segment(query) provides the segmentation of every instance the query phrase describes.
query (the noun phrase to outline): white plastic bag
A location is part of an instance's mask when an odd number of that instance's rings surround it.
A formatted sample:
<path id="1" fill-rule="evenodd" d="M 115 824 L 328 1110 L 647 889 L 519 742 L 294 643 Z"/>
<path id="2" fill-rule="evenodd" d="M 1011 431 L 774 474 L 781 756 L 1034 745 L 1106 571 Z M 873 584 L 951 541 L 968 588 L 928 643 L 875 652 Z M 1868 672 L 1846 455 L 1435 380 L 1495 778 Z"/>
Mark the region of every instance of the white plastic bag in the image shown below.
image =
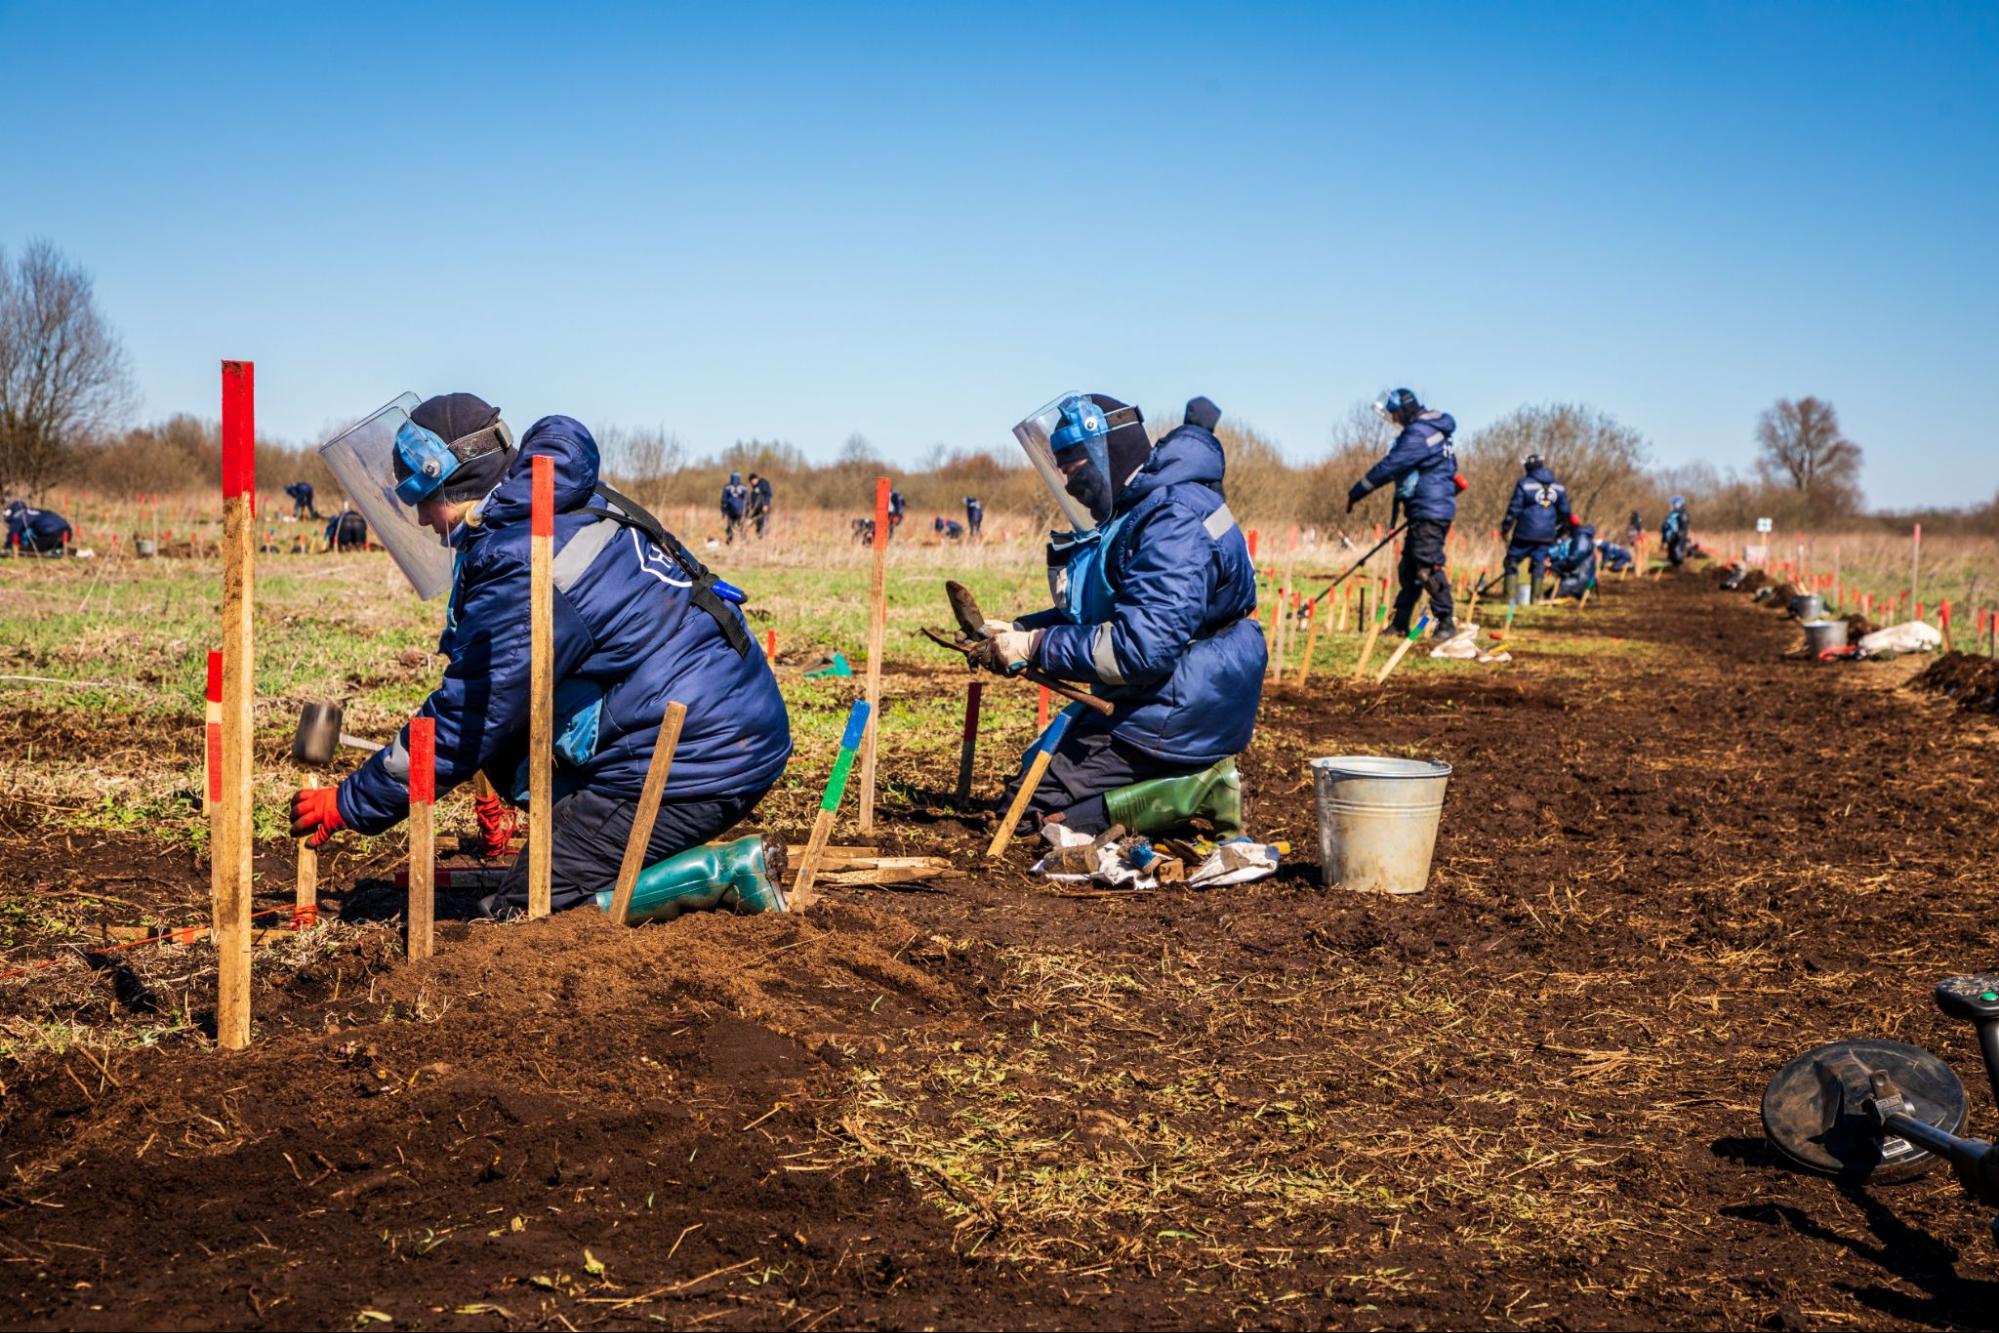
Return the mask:
<path id="1" fill-rule="evenodd" d="M 1891 654 L 1930 651 L 1940 647 L 1942 643 L 1942 636 L 1939 630 L 1921 621 L 1913 621 L 1883 628 L 1863 637 L 1856 646 L 1864 656 L 1878 656 Z"/>
<path id="2" fill-rule="evenodd" d="M 1433 658 L 1472 660 L 1479 656 L 1477 641 L 1479 626 L 1475 624 L 1467 624 L 1459 629 L 1453 636 L 1437 644 L 1428 655 Z"/>

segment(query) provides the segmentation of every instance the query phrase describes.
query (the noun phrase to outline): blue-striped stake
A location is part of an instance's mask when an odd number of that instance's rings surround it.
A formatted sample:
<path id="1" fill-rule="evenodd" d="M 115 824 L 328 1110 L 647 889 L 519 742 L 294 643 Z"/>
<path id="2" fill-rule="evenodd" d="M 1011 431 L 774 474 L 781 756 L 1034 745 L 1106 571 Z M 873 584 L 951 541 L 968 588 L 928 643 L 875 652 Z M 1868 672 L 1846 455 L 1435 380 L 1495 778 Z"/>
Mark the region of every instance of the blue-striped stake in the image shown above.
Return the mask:
<path id="1" fill-rule="evenodd" d="M 812 899 L 811 888 L 825 847 L 829 840 L 837 809 L 843 797 L 857 752 L 866 733 L 870 708 L 865 698 L 855 701 L 840 743 L 840 749 L 828 781 L 791 893 L 790 906 L 795 909 L 809 905 Z"/>

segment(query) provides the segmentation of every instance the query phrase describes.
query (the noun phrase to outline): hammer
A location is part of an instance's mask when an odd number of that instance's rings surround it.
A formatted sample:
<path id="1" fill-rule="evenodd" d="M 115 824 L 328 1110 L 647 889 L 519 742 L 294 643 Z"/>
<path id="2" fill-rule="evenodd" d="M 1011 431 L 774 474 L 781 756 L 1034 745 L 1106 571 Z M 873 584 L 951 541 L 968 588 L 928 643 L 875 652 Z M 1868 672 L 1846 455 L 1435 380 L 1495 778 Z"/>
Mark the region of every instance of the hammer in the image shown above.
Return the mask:
<path id="1" fill-rule="evenodd" d="M 344 706 L 338 702 L 309 701 L 303 707 L 293 741 L 292 754 L 294 761 L 307 768 L 321 768 L 330 764 L 337 749 L 342 746 L 368 752 L 383 748 L 381 744 L 344 733 L 341 728 L 344 718 Z"/>

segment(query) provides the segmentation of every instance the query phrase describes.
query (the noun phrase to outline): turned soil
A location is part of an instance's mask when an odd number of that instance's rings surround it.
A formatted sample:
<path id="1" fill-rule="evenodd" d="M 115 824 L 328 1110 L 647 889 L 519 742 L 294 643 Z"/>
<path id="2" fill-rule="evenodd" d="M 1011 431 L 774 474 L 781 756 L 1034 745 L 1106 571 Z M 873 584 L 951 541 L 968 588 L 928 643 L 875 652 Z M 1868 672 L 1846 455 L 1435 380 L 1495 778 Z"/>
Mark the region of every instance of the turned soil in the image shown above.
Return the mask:
<path id="1" fill-rule="evenodd" d="M 51 1045 L 0 1071 L 0 1322 L 12 1327 L 611 1326 L 794 1327 L 1991 1326 L 1999 1298 L 1985 1216 L 1942 1175 L 1868 1193 L 1783 1169 L 1764 1148 L 1756 1105 L 1770 1073 L 1813 1043 L 1863 1032 L 1925 1044 L 1958 1067 L 1979 1133 L 1998 1130 L 1969 1033 L 1929 1006 L 1936 977 L 1993 966 L 1994 893 L 1976 861 L 1999 810 L 1988 721 L 1905 684 L 1913 665 L 1804 662 L 1796 625 L 1691 576 L 1610 582 L 1589 609 L 1521 627 L 1512 664 L 1364 690 L 1341 681 L 1270 689 L 1245 771 L 1253 830 L 1295 849 L 1276 880 L 1214 892 L 1063 897 L 1026 876 L 1027 846 L 988 871 L 981 820 L 932 800 L 884 807 L 881 847 L 946 855 L 969 871 L 920 891 L 834 890 L 809 913 L 617 930 L 581 913 L 530 925 L 443 924 L 434 960 L 409 965 L 365 880 L 389 868 L 328 859 L 327 927 L 259 953 L 256 1045 L 225 1056 L 194 1034 L 140 1040 L 166 1014 L 207 1018 L 206 946 L 149 946 L 0 980 L 0 1011 L 88 1026 L 90 1046 Z M 1429 892 L 1383 901 L 1318 888 L 1310 757 L 1351 752 L 1429 755 L 1455 766 Z M 151 853 L 137 836 L 55 833 L 47 810 L 0 802 L 0 884 L 122 902 L 134 920 L 199 917 L 206 872 L 189 854 Z M 803 799 L 764 812 L 767 832 L 798 840 L 812 811 Z M 75 733 L 64 743 L 96 754 L 175 738 Z M 884 768 L 902 792 L 945 789 L 954 775 L 898 766 Z M 288 847 L 270 849 L 267 907 L 287 900 Z M 956 690 L 958 674 L 910 672 L 891 691 Z M 47 736 L 54 716 L 9 721 Z"/>

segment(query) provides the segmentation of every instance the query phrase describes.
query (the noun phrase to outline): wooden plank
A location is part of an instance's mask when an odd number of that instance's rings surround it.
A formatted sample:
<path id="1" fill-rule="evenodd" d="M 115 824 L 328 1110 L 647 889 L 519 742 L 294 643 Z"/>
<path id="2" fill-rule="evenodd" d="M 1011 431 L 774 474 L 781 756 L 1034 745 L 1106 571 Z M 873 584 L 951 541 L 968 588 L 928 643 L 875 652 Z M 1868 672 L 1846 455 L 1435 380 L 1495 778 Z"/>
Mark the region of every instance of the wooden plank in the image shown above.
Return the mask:
<path id="1" fill-rule="evenodd" d="M 530 790 L 528 916 L 532 919 L 550 915 L 552 890 L 552 864 L 553 618 L 553 458 L 547 454 L 532 457 L 531 560 L 531 672 L 529 780 Z"/>
<path id="2" fill-rule="evenodd" d="M 649 761 L 647 773 L 616 881 L 609 920 L 618 925 L 625 924 L 638 876 L 643 868 L 646 853 L 687 711 L 684 704 L 674 701 L 668 703 Z"/>
<path id="3" fill-rule="evenodd" d="M 254 382 L 252 362 L 222 362 L 222 471 L 223 511 L 221 787 L 215 827 L 212 917 L 218 956 L 216 1040 L 223 1050 L 242 1050 L 251 1043 L 251 927 L 254 839 L 252 820 L 254 665 Z"/>
<path id="4" fill-rule="evenodd" d="M 419 715 L 409 722 L 407 750 L 410 764 L 408 780 L 410 807 L 408 837 L 409 870 L 406 914 L 406 956 L 413 961 L 430 958 L 434 952 L 435 862 L 434 793 L 435 758 L 434 718 Z"/>
<path id="5" fill-rule="evenodd" d="M 859 831 L 864 835 L 873 831 L 875 783 L 880 708 L 881 672 L 886 630 L 886 601 L 885 578 L 888 536 L 890 480 L 884 476 L 877 480 L 875 521 L 870 592 L 870 608 L 865 685 L 865 699 L 868 706 L 867 727 L 860 751 Z"/>

